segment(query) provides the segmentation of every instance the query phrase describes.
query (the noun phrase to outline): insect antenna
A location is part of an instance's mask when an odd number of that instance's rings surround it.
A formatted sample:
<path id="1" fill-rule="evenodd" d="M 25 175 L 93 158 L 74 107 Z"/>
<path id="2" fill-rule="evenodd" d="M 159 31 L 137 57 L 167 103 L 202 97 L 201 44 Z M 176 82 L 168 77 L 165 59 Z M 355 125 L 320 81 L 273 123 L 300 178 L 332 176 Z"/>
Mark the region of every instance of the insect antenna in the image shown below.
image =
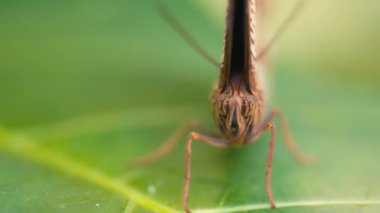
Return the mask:
<path id="1" fill-rule="evenodd" d="M 259 60 L 265 56 L 270 49 L 279 39 L 288 28 L 293 22 L 295 19 L 300 13 L 304 7 L 306 1 L 304 0 L 298 0 L 298 1 L 284 21 L 281 24 L 274 35 L 267 44 L 256 57 L 257 60 Z"/>
<path id="2" fill-rule="evenodd" d="M 159 13 L 172 29 L 176 31 L 188 44 L 190 46 L 199 54 L 205 59 L 214 65 L 219 68 L 220 66 L 219 62 L 218 62 L 200 46 L 193 37 L 190 36 L 190 35 L 175 17 L 166 6 L 164 3 L 159 1 L 158 3 L 157 1 L 157 9 Z"/>

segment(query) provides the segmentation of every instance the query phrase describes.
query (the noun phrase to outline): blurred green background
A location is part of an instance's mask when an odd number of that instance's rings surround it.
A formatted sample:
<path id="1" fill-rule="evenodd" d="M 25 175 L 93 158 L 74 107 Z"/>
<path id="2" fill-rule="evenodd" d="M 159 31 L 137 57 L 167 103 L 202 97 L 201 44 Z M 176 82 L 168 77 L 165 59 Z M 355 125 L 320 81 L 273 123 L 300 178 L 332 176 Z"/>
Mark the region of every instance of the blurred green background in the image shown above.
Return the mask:
<path id="1" fill-rule="evenodd" d="M 0 212 L 169 212 L 180 210 L 184 153 L 183 144 L 174 153 L 156 164 L 145 168 L 131 168 L 126 165 L 127 160 L 145 153 L 157 147 L 180 125 L 191 119 L 197 118 L 209 128 L 215 131 L 208 99 L 211 87 L 218 75 L 218 70 L 194 52 L 161 18 L 155 8 L 155 0 L 67 1 L 12 1 L 0 0 Z M 273 168 L 273 191 L 279 205 L 278 212 L 378 212 L 380 200 L 379 138 L 380 102 L 379 98 L 380 2 L 376 0 L 355 1 L 351 0 L 309 0 L 302 12 L 271 51 L 267 58 L 270 69 L 276 72 L 274 84 L 274 103 L 282 108 L 289 120 L 296 141 L 305 150 L 318 156 L 319 162 L 311 167 L 303 167 L 295 163 L 286 151 L 279 138 Z M 264 166 L 268 137 L 264 136 L 257 144 L 241 150 L 218 150 L 195 142 L 190 200 L 191 209 L 217 208 L 215 212 L 228 207 L 235 207 L 241 210 L 246 205 L 252 204 L 250 211 L 267 203 L 264 185 Z M 165 0 L 175 15 L 207 51 L 217 59 L 220 57 L 224 26 L 225 0 L 191 0 L 183 1 Z M 297 1 L 267 0 L 265 21 L 260 23 L 268 36 L 261 39 L 265 44 Z M 330 201 L 344 205 L 328 205 Z M 322 202 L 316 206 L 310 205 L 317 201 Z M 281 207 L 288 203 L 295 207 Z"/>

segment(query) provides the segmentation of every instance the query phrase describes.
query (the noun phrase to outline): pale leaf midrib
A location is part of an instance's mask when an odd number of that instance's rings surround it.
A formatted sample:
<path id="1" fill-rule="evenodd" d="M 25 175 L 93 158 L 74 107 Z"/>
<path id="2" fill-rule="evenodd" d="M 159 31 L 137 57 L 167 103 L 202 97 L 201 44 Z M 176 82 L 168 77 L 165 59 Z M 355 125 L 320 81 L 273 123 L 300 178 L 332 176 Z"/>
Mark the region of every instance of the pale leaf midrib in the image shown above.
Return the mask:
<path id="1" fill-rule="evenodd" d="M 65 156 L 58 152 L 51 150 L 45 148 L 36 143 L 31 139 L 21 134 L 3 134 L 5 137 L 0 138 L 0 150 L 3 150 L 20 157 L 28 159 L 48 167 L 70 175 L 77 178 L 122 195 L 125 199 L 129 199 L 144 208 L 155 211 L 166 213 L 176 213 L 178 211 L 150 198 L 139 191 L 119 180 L 108 176 L 99 171 L 94 170 L 83 165 Z"/>
<path id="2" fill-rule="evenodd" d="M 22 134 L 11 134 L 5 131 L 0 131 L 0 150 L 3 149 L 20 157 L 27 158 L 60 171 L 89 182 L 93 184 L 114 192 L 121 194 L 124 198 L 129 199 L 143 207 L 154 211 L 158 210 L 160 212 L 178 212 L 178 210 L 173 209 L 148 197 L 139 191 L 116 179 L 108 176 L 97 171 L 80 164 L 80 163 L 66 157 L 58 152 L 44 148 L 39 143 L 35 143 L 32 139 Z M 333 206 L 351 206 L 380 205 L 380 199 L 378 200 L 313 200 L 305 201 L 283 202 L 277 202 L 277 208 L 279 209 L 295 207 L 310 207 Z M 193 211 L 200 213 L 227 213 L 258 210 L 269 209 L 269 204 L 252 204 L 248 205 L 230 207 L 226 207 L 207 209 L 200 209 Z M 70 126 L 72 122 L 67 122 L 62 126 Z M 73 123 L 83 124 L 81 120 L 77 120 Z M 50 130 L 54 131 L 54 127 Z M 103 117 L 108 119 L 108 116 Z"/>

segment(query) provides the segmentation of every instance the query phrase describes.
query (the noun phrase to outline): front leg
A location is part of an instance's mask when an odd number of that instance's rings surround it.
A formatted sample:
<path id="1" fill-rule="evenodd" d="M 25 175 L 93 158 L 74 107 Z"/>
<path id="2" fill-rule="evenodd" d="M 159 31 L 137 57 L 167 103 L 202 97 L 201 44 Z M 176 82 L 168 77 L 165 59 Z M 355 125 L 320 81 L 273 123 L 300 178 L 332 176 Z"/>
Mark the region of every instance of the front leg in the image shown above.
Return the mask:
<path id="1" fill-rule="evenodd" d="M 190 211 L 188 207 L 188 198 L 190 181 L 191 173 L 191 158 L 192 144 L 193 140 L 198 140 L 202 142 L 204 142 L 215 147 L 224 148 L 228 147 L 228 142 L 225 140 L 216 138 L 212 136 L 202 135 L 195 132 L 191 132 L 187 140 L 186 147 L 185 171 L 185 179 L 183 192 L 182 201 L 182 205 L 186 213 L 190 213 Z"/>
<path id="2" fill-rule="evenodd" d="M 263 133 L 269 129 L 271 132 L 269 147 L 267 156 L 266 165 L 266 188 L 267 194 L 271 207 L 271 208 L 275 208 L 275 204 L 271 189 L 271 170 L 273 155 L 275 147 L 275 136 L 276 134 L 275 127 L 272 121 L 275 116 L 280 119 L 280 124 L 282 128 L 283 132 L 284 142 L 287 148 L 292 154 L 295 159 L 304 164 L 312 163 L 314 159 L 310 157 L 303 154 L 300 150 L 295 144 L 292 139 L 286 120 L 283 115 L 279 110 L 274 108 L 267 118 L 263 120 L 257 132 L 254 134 L 253 139 L 249 143 L 255 142 Z"/>
<path id="3" fill-rule="evenodd" d="M 275 147 L 275 127 L 273 123 L 272 122 L 267 125 L 266 129 L 270 129 L 271 134 L 270 139 L 268 152 L 266 162 L 266 189 L 268 198 L 270 202 L 271 208 L 275 208 L 275 202 L 272 194 L 271 187 L 271 169 L 273 157 L 273 155 Z"/>
<path id="4" fill-rule="evenodd" d="M 273 156 L 275 148 L 275 144 L 276 140 L 275 137 L 276 135 L 275 128 L 274 124 L 270 121 L 266 121 L 265 125 L 261 125 L 261 126 L 255 135 L 254 139 L 249 142 L 252 143 L 265 132 L 269 129 L 271 133 L 269 144 L 269 147 L 267 155 L 266 164 L 266 169 L 265 173 L 266 177 L 266 188 L 267 196 L 271 206 L 271 208 L 275 208 L 276 207 L 274 199 L 271 188 L 271 171 Z"/>

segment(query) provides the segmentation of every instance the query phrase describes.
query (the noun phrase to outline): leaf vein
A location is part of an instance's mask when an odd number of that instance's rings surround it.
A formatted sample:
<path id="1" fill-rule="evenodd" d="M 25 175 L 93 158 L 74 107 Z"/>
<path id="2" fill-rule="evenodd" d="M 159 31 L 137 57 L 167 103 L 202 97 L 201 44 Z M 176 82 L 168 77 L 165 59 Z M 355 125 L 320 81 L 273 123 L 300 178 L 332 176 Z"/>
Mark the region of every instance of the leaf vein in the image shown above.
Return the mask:
<path id="1" fill-rule="evenodd" d="M 21 134 L 6 134 L 6 137 L 2 137 L 0 141 L 2 145 L 2 149 L 10 153 L 21 157 L 26 158 L 59 171 L 88 182 L 108 190 L 119 194 L 125 198 L 130 200 L 143 207 L 150 210 L 167 213 L 174 213 L 178 211 L 150 198 L 139 191 L 118 179 L 108 176 L 100 171 L 95 170 L 83 165 L 79 162 L 75 161 L 60 153 L 53 150 L 50 150 L 39 145 L 31 139 Z"/>

